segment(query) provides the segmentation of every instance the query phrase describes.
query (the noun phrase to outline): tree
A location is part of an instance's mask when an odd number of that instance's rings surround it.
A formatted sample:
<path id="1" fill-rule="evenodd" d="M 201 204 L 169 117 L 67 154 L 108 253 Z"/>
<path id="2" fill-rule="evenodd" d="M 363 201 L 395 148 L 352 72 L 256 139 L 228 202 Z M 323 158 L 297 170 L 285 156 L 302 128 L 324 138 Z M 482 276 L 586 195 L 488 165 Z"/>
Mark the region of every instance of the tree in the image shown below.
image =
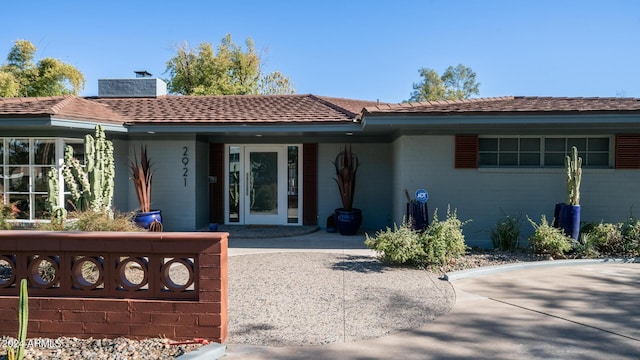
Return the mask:
<path id="1" fill-rule="evenodd" d="M 85 79 L 83 74 L 76 68 L 59 60 L 47 57 L 42 59 L 36 63 L 33 62 L 37 47 L 27 40 L 17 40 L 7 56 L 7 62 L 0 67 L 0 97 L 12 97 L 53 96 L 69 94 L 77 94 L 85 87 Z"/>
<path id="2" fill-rule="evenodd" d="M 269 74 L 264 74 L 261 67 L 261 60 L 254 50 L 254 42 L 248 37 L 245 43 L 246 51 L 232 41 L 231 35 L 227 34 L 221 41 L 215 53 L 210 43 L 204 42 L 199 45 L 197 49 L 188 48 L 186 43 L 179 47 L 175 56 L 167 62 L 166 72 L 170 75 L 167 81 L 168 90 L 172 93 L 186 95 L 236 95 L 259 94 L 289 94 L 296 93 L 289 78 L 277 71 Z"/>
<path id="3" fill-rule="evenodd" d="M 468 99 L 471 95 L 475 95 L 479 94 L 479 87 L 480 83 L 476 82 L 476 74 L 469 68 L 460 64 L 454 68 L 450 65 L 440 77 L 434 69 L 424 68 L 419 69 L 419 73 L 422 78 L 421 82 L 413 84 L 413 89 L 409 102 L 423 101 L 452 100 Z"/>

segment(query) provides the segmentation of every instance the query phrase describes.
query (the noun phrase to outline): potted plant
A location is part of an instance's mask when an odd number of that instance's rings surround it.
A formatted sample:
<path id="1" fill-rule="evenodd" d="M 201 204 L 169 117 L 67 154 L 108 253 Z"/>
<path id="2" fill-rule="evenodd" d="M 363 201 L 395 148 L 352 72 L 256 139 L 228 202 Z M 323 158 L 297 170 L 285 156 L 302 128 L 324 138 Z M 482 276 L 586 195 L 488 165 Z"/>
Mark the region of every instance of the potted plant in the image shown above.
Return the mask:
<path id="1" fill-rule="evenodd" d="M 362 213 L 361 209 L 353 208 L 353 202 L 356 185 L 356 178 L 359 162 L 357 155 L 352 152 L 351 146 L 346 147 L 336 157 L 333 163 L 336 171 L 336 176 L 334 179 L 338 186 L 342 203 L 342 208 L 339 208 L 334 211 L 334 223 L 339 233 L 343 235 L 352 235 L 356 234 L 362 222 Z"/>
<path id="2" fill-rule="evenodd" d="M 137 196 L 140 207 L 140 211 L 134 216 L 134 222 L 147 230 L 153 223 L 162 223 L 161 210 L 151 210 L 151 198 L 152 180 L 153 174 L 151 170 L 151 162 L 147 155 L 147 151 L 146 146 L 141 146 L 140 162 L 139 163 L 134 149 L 134 160 L 130 162 L 131 173 Z"/>
<path id="3" fill-rule="evenodd" d="M 554 225 L 558 228 L 563 229 L 566 235 L 578 240 L 580 228 L 580 212 L 581 208 L 579 203 L 580 199 L 580 189 L 582 173 L 582 158 L 578 156 L 578 150 L 574 145 L 571 155 L 565 156 L 565 166 L 567 173 L 567 203 L 556 204 L 554 215 Z"/>

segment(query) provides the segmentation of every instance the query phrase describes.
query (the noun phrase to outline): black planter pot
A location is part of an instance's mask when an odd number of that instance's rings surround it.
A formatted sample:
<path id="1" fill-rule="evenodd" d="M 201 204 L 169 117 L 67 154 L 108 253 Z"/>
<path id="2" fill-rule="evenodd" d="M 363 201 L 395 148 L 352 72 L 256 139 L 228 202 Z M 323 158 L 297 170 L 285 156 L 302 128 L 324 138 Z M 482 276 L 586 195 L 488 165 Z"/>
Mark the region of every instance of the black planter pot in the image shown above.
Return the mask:
<path id="1" fill-rule="evenodd" d="M 428 208 L 426 203 L 422 203 L 417 201 L 411 201 L 407 203 L 407 218 L 413 230 L 424 232 L 429 224 L 428 217 Z"/>
<path id="2" fill-rule="evenodd" d="M 149 212 L 138 212 L 134 217 L 134 222 L 139 226 L 145 229 L 149 229 L 149 225 L 156 220 L 162 224 L 161 210 L 153 210 Z"/>
<path id="3" fill-rule="evenodd" d="M 554 227 L 562 229 L 567 236 L 569 236 L 575 240 L 579 240 L 580 224 L 580 217 L 581 209 L 580 205 L 569 205 L 564 203 L 556 204 L 554 215 Z"/>
<path id="4" fill-rule="evenodd" d="M 362 222 L 362 213 L 361 209 L 357 209 L 347 210 L 342 208 L 334 210 L 334 219 L 335 225 L 338 231 L 342 235 L 355 235 L 360 227 Z"/>

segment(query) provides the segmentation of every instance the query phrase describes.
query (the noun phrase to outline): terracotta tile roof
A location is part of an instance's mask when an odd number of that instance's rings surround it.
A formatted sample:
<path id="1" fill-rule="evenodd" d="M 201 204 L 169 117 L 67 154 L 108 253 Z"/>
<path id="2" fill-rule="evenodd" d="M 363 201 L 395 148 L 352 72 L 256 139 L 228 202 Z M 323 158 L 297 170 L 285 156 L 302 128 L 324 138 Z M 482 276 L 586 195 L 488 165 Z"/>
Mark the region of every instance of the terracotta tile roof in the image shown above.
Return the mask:
<path id="1" fill-rule="evenodd" d="M 106 105 L 119 114 L 130 123 L 208 123 L 212 122 L 219 123 L 322 123 L 351 122 L 357 119 L 359 113 L 366 106 L 374 104 L 376 102 L 320 97 L 313 95 L 292 95 L 202 96 L 168 96 L 141 98 L 89 98 L 91 101 Z"/>
<path id="2" fill-rule="evenodd" d="M 104 105 L 75 96 L 70 95 L 66 96 L 39 97 L 17 98 L 0 98 L 0 118 L 17 117 L 51 117 L 68 119 L 73 120 L 85 120 L 109 123 L 123 124 L 123 119 L 119 115 Z"/>
<path id="3" fill-rule="evenodd" d="M 407 103 L 390 105 L 386 104 L 368 107 L 364 111 L 364 116 L 421 115 L 435 116 L 440 115 L 457 115 L 534 114 L 611 113 L 640 112 L 640 98 L 597 98 L 575 97 L 525 97 L 521 96 L 511 97 L 501 97 L 472 99 Z"/>
<path id="4" fill-rule="evenodd" d="M 337 106 L 347 110 L 355 116 L 359 116 L 364 108 L 372 106 L 380 105 L 382 103 L 375 101 L 367 101 L 350 99 L 330 97 L 319 96 L 317 97 L 321 99 L 333 105 L 333 106 Z"/>

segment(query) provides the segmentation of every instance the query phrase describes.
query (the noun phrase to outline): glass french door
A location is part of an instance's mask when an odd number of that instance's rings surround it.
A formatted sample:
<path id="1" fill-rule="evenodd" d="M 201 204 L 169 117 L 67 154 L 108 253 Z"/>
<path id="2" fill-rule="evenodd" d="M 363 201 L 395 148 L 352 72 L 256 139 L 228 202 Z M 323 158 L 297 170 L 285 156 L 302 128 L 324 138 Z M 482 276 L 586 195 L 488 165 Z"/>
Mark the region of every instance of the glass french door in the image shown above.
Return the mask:
<path id="1" fill-rule="evenodd" d="M 227 219 L 228 223 L 267 225 L 298 224 L 300 219 L 298 170 L 299 146 L 283 145 L 246 145 L 244 146 L 228 146 L 228 180 Z"/>

